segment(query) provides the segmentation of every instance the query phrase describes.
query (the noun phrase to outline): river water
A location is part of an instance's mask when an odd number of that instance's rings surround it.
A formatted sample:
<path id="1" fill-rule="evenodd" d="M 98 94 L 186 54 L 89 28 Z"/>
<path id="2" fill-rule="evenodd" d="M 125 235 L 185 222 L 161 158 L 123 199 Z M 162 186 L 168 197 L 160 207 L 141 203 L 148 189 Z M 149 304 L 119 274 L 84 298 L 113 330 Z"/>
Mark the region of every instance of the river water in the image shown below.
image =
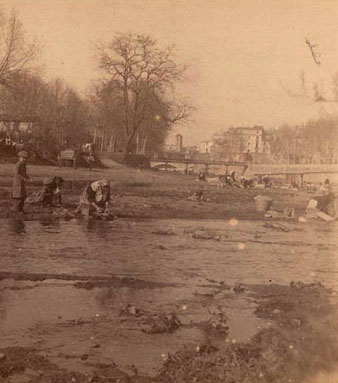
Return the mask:
<path id="1" fill-rule="evenodd" d="M 185 327 L 172 334 L 154 335 L 143 334 L 138 317 L 126 319 L 120 316 L 121 308 L 131 305 L 155 314 L 159 312 L 176 312 L 183 324 L 207 320 L 220 303 L 226 310 L 229 338 L 238 341 L 247 341 L 265 324 L 254 315 L 256 304 L 243 294 L 235 294 L 232 289 L 220 292 L 211 299 L 206 296 L 222 281 L 232 287 L 237 283 L 258 284 L 288 284 L 292 281 L 319 282 L 338 291 L 337 223 L 313 222 L 302 223 L 288 222 L 279 227 L 265 227 L 264 221 L 212 220 L 189 221 L 185 220 L 129 220 L 120 219 L 113 221 L 76 220 L 66 221 L 1 221 L 0 228 L 1 247 L 0 272 L 20 273 L 24 281 L 0 280 L 0 337 L 3 346 L 31 346 L 47 350 L 57 363 L 78 362 L 77 369 L 83 369 L 80 355 L 89 354 L 92 361 L 114 361 L 127 372 L 133 364 L 142 372 L 155 373 L 168 354 L 188 345 L 196 348 L 204 339 L 204 334 L 196 328 Z M 55 279 L 55 275 L 62 275 L 104 278 L 108 276 L 130 277 L 142 280 L 169 283 L 163 287 L 138 289 L 128 287 L 112 288 L 76 289 L 73 280 Z M 31 273 L 47 275 L 44 282 L 28 281 Z"/>
<path id="2" fill-rule="evenodd" d="M 0 236 L 2 240 L 0 266 L 2 271 L 29 273 L 59 273 L 92 276 L 123 275 L 152 281 L 171 282 L 188 281 L 193 284 L 202 278 L 211 278 L 232 282 L 255 283 L 277 283 L 288 284 L 292 281 L 321 282 L 329 287 L 338 288 L 337 233 L 338 223 L 309 222 L 304 224 L 292 223 L 285 223 L 282 230 L 264 227 L 264 222 L 259 221 L 215 220 L 198 221 L 176 220 L 159 220 L 133 221 L 120 219 L 113 221 L 41 221 L 22 222 L 3 220 L 0 225 Z"/>

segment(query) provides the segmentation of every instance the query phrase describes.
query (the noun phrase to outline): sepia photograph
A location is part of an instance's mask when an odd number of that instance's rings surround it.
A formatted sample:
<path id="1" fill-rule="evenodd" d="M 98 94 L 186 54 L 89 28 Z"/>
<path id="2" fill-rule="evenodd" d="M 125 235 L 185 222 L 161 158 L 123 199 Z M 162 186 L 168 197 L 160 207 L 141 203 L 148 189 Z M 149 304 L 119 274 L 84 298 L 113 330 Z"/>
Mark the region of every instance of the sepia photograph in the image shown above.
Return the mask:
<path id="1" fill-rule="evenodd" d="M 0 383 L 338 383 L 338 0 L 1 0 L 0 13 Z"/>

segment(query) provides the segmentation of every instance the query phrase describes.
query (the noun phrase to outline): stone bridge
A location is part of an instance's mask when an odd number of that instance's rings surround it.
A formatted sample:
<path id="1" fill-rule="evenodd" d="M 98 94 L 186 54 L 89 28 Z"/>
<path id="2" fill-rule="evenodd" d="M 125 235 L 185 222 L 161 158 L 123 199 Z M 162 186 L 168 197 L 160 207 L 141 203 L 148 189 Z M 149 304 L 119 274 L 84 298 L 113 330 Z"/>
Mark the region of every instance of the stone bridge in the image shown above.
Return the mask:
<path id="1" fill-rule="evenodd" d="M 208 160 L 186 159 L 174 159 L 176 158 L 160 159 L 156 158 L 150 160 L 150 165 L 152 169 L 156 170 L 173 171 L 177 171 L 185 173 L 197 173 L 201 170 L 207 174 L 220 175 L 229 174 L 232 170 L 236 170 L 236 174 L 240 176 L 244 174 L 248 166 L 246 163 L 237 162 L 215 161 Z"/>

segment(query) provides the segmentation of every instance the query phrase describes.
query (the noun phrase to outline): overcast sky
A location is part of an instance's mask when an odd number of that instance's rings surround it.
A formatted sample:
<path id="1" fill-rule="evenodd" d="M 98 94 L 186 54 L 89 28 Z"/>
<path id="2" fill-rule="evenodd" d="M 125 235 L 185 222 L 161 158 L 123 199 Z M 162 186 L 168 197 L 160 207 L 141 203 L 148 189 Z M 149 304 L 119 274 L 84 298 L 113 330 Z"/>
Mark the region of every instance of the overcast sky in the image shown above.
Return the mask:
<path id="1" fill-rule="evenodd" d="M 189 65 L 188 79 L 180 91 L 198 108 L 194 116 L 195 121 L 189 129 L 177 126 L 175 133 L 182 132 L 186 144 L 195 144 L 201 140 L 208 139 L 215 132 L 233 125 L 240 126 L 262 125 L 267 128 L 287 123 L 300 123 L 326 112 L 338 110 L 338 103 L 315 103 L 310 98 L 290 96 L 301 91 L 300 75 L 304 71 L 310 91 L 314 80 L 320 85 L 326 98 L 332 98 L 330 78 L 338 72 L 338 1 L 332 0 L 171 0 L 2 0 L 5 10 L 15 7 L 28 35 L 36 37 L 42 44 L 41 60 L 47 77 L 61 77 L 81 91 L 85 91 L 91 81 L 98 76 L 95 67 L 93 44 L 98 41 L 107 40 L 117 32 L 132 32 L 151 35 L 162 45 L 175 44 L 177 49 L 177 61 Z M 307 37 L 312 44 L 317 44 L 321 65 L 316 65 L 305 41 Z"/>

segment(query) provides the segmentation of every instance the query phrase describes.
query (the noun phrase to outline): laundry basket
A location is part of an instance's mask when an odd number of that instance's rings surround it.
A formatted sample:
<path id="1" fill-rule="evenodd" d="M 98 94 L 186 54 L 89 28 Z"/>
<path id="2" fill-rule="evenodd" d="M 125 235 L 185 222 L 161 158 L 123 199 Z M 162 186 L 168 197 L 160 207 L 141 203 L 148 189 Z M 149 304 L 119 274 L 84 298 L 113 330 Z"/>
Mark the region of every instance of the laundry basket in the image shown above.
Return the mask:
<path id="1" fill-rule="evenodd" d="M 263 212 L 267 211 L 270 207 L 273 201 L 270 197 L 259 195 L 254 198 L 257 212 Z"/>

